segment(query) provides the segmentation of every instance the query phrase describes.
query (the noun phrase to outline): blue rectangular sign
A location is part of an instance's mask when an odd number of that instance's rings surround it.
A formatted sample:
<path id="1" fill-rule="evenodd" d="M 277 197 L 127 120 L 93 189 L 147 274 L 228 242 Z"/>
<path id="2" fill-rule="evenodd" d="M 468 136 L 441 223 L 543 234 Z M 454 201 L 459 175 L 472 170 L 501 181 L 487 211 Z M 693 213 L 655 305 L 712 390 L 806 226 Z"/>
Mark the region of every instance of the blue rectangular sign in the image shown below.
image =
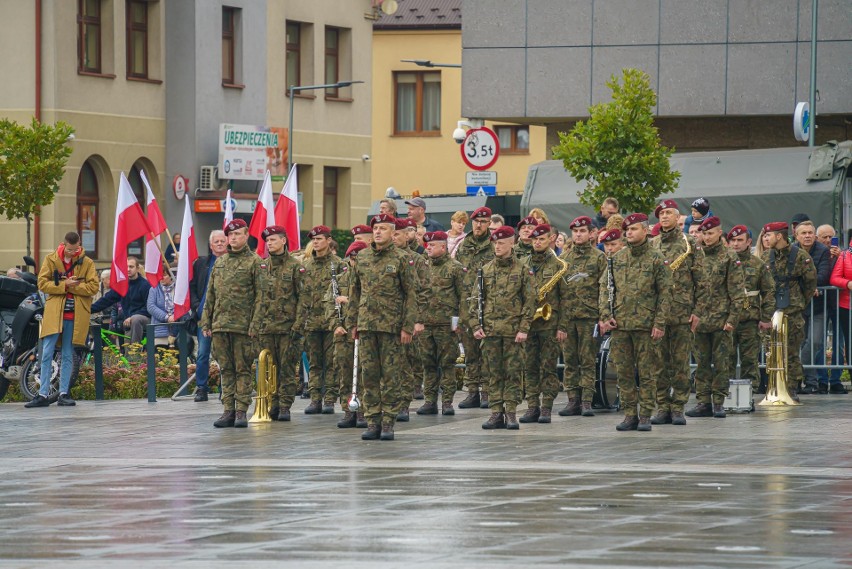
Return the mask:
<path id="1" fill-rule="evenodd" d="M 483 193 L 488 196 L 496 196 L 496 186 L 467 186 L 467 195 L 477 195 L 481 189 Z"/>

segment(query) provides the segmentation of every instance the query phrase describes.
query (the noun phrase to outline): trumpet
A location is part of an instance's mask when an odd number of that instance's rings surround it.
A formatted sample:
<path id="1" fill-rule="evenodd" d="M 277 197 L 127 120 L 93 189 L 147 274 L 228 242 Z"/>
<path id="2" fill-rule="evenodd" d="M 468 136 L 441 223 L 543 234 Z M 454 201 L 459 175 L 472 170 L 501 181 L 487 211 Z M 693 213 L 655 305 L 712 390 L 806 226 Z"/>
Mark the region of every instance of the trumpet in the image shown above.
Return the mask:
<path id="1" fill-rule="evenodd" d="M 277 367 L 274 363 L 271 350 L 265 349 L 259 354 L 257 368 L 257 396 L 252 398 L 256 401 L 255 407 L 255 411 L 248 423 L 266 423 L 272 420 L 269 414 L 271 406 L 272 395 L 277 391 Z"/>
<path id="2" fill-rule="evenodd" d="M 761 406 L 771 406 L 798 405 L 802 404 L 793 399 L 790 395 L 787 386 L 787 360 L 788 340 L 787 315 L 780 310 L 776 310 L 772 318 L 772 328 L 769 343 L 769 350 L 766 362 L 766 370 L 768 374 L 768 382 L 765 399 L 758 404 Z"/>

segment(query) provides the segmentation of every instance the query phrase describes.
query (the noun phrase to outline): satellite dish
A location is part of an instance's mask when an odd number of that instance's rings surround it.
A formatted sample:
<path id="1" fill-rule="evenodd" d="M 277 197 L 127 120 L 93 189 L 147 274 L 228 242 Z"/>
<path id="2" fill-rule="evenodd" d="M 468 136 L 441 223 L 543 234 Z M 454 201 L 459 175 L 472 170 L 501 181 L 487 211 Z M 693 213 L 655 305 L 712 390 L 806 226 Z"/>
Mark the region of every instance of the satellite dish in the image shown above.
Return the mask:
<path id="1" fill-rule="evenodd" d="M 397 12 L 398 8 L 398 4 L 397 0 L 383 0 L 381 7 L 382 12 L 387 15 L 392 15 Z"/>

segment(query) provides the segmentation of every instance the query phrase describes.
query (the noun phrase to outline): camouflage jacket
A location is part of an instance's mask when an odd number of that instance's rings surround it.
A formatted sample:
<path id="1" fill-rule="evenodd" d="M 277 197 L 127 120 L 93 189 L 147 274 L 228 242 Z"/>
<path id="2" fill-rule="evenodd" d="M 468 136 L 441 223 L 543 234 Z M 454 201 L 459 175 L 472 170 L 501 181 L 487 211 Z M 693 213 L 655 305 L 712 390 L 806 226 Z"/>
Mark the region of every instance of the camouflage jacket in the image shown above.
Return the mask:
<path id="1" fill-rule="evenodd" d="M 788 272 L 788 261 L 792 246 L 788 244 L 783 249 L 764 251 L 761 258 L 773 279 L 775 286 L 776 300 L 780 288 L 786 285 L 789 290 L 789 306 L 782 310 L 787 314 L 803 313 L 814 295 L 817 281 L 816 270 L 809 254 L 802 249 L 797 247 L 797 251 L 792 270 Z"/>
<path id="2" fill-rule="evenodd" d="M 520 331 L 528 334 L 536 308 L 536 300 L 532 272 L 526 264 L 513 256 L 506 259 L 494 259 L 485 264 L 482 268 L 484 280 L 484 330 L 487 336 L 513 337 Z M 479 329 L 477 303 L 473 301 L 469 316 L 470 329 Z M 477 295 L 477 289 L 474 285 L 473 296 Z"/>
<path id="3" fill-rule="evenodd" d="M 372 243 L 370 247 L 359 252 L 357 264 L 350 274 L 349 302 L 346 312 L 346 328 L 350 329 L 357 325 L 359 331 L 384 332 L 398 334 L 401 330 L 412 334 L 415 323 L 421 321 L 416 299 L 417 289 L 414 261 L 391 244 L 380 250 Z"/>
<path id="4" fill-rule="evenodd" d="M 570 303 L 570 311 L 567 317 L 573 320 L 580 319 L 598 319 L 599 311 L 598 305 L 600 293 L 599 289 L 601 276 L 605 274 L 607 265 L 606 255 L 590 243 L 585 245 L 574 245 L 563 254 L 562 259 L 568 263 L 568 271 L 566 279 L 578 273 L 586 273 L 588 277 L 583 277 L 568 283 Z"/>
<path id="5" fill-rule="evenodd" d="M 551 318 L 547 321 L 542 318 L 534 319 L 531 325 L 531 330 L 536 332 L 548 330 L 567 330 L 567 323 L 572 302 L 570 286 L 565 279 L 568 275 L 563 275 L 556 283 L 554 287 L 548 292 L 543 302 L 550 305 L 552 312 Z M 538 300 L 541 288 L 563 269 L 563 264 L 549 249 L 543 252 L 533 252 L 528 258 L 527 265 L 533 274 L 532 279 L 533 291 L 535 295 L 537 308 L 542 305 Z"/>
<path id="6" fill-rule="evenodd" d="M 708 309 L 699 316 L 700 320 L 697 332 L 707 333 L 722 330 L 726 324 L 736 327 L 740 320 L 740 316 L 745 304 L 745 296 L 742 264 L 735 254 L 720 241 L 713 245 L 704 247 L 704 270 L 700 294 Z"/>
<path id="7" fill-rule="evenodd" d="M 428 282 L 428 269 L 426 263 L 426 257 L 419 253 L 410 248 L 398 248 L 399 252 L 406 256 L 409 260 L 413 261 L 416 289 L 416 297 L 419 314 L 423 317 L 425 312 L 428 301 L 428 296 L 430 293 L 426 285 Z M 422 323 L 422 319 L 416 322 Z"/>
<path id="8" fill-rule="evenodd" d="M 257 274 L 260 258 L 247 247 L 235 252 L 228 246 L 228 252 L 217 259 L 210 274 L 202 320 L 202 330 L 216 332 L 248 334 L 251 326 L 256 297 Z"/>
<path id="9" fill-rule="evenodd" d="M 332 330 L 340 326 L 344 326 L 347 308 L 345 303 L 340 304 L 340 316 L 338 316 L 338 312 L 333 291 L 333 286 L 329 282 L 329 294 L 332 301 L 327 305 L 327 317 L 332 323 Z M 352 266 L 350 260 L 344 259 L 341 273 L 337 275 L 338 291 L 338 296 L 349 296 Z"/>
<path id="10" fill-rule="evenodd" d="M 423 317 L 425 325 L 430 327 L 439 326 L 450 326 L 452 317 L 456 316 L 461 317 L 466 315 L 461 310 L 466 310 L 468 306 L 465 270 L 459 262 L 453 259 L 448 254 L 437 258 L 429 258 L 426 262 L 428 269 L 424 288 L 428 291 L 427 304 Z"/>
<path id="11" fill-rule="evenodd" d="M 671 308 L 671 272 L 665 263 L 661 253 L 652 247 L 647 240 L 639 245 L 628 244 L 612 257 L 612 263 L 615 288 L 614 315 L 610 312 L 608 299 L 607 278 L 607 270 L 603 273 L 600 280 L 599 311 L 601 320 L 608 320 L 614 316 L 619 330 L 630 331 L 650 330 L 654 328 L 665 330 L 666 317 Z"/>
<path id="12" fill-rule="evenodd" d="M 771 275 L 761 259 L 747 250 L 737 254 L 744 274 L 744 285 L 746 300 L 745 299 L 746 309 L 740 314 L 740 322 L 749 321 L 755 321 L 770 322 L 775 309 L 774 282 Z"/>
<path id="13" fill-rule="evenodd" d="M 471 231 L 462 240 L 457 249 L 456 260 L 461 263 L 463 267 L 467 268 L 469 276 L 475 274 L 478 269 L 490 260 L 494 258 L 494 253 L 490 238 L 487 234 L 482 240 L 477 239 Z"/>
<path id="14" fill-rule="evenodd" d="M 690 315 L 694 314 L 702 319 L 706 304 L 699 293 L 703 273 L 704 255 L 703 251 L 697 247 L 694 238 L 675 228 L 667 232 L 661 232 L 659 236 L 649 241 L 652 247 L 661 253 L 666 263 L 670 267 L 673 262 L 686 252 L 688 240 L 692 251 L 672 274 L 671 309 L 666 318 L 666 325 L 688 324 Z"/>
<path id="15" fill-rule="evenodd" d="M 299 316 L 294 326 L 297 330 L 309 332 L 314 331 L 331 331 L 337 326 L 330 317 L 329 306 L 334 303 L 331 292 L 331 279 L 332 265 L 337 276 L 344 272 L 344 263 L 340 258 L 330 253 L 320 259 L 313 254 L 308 258 L 304 260 L 303 290 L 300 299 Z"/>
<path id="16" fill-rule="evenodd" d="M 527 244 L 520 240 L 518 240 L 514 246 L 513 251 L 514 256 L 519 259 L 523 260 L 527 260 L 533 252 L 533 248 L 531 244 Z"/>
<path id="17" fill-rule="evenodd" d="M 304 270 L 300 263 L 285 250 L 284 254 L 270 256 L 259 261 L 256 276 L 256 301 L 250 329 L 251 334 L 288 334 L 297 318 L 297 309 L 302 286 L 302 278 Z"/>

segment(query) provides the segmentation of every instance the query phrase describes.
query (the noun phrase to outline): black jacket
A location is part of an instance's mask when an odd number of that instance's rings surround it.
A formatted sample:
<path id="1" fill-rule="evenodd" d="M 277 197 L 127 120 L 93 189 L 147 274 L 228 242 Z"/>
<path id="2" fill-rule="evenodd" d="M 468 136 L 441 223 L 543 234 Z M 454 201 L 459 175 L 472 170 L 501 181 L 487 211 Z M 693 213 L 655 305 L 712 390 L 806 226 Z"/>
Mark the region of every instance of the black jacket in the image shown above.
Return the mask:
<path id="1" fill-rule="evenodd" d="M 151 287 L 144 275 L 140 274 L 137 278 L 128 281 L 128 292 L 126 296 L 122 297 L 112 289 L 92 305 L 92 313 L 100 312 L 109 308 L 117 303 L 121 304 L 123 315 L 125 319 L 138 314 L 148 317 L 150 316 L 147 310 L 147 305 L 148 295 Z"/>
<path id="2" fill-rule="evenodd" d="M 823 287 L 830 286 L 830 279 L 832 267 L 830 249 L 818 241 L 816 241 L 810 250 L 806 250 L 810 255 L 813 261 L 817 274 L 817 287 Z M 824 302 L 832 299 L 828 297 L 825 301 L 822 295 L 811 300 L 814 304 L 813 309 L 814 314 L 822 314 L 824 309 Z M 829 309 L 834 313 L 833 306 L 829 305 Z"/>
<path id="3" fill-rule="evenodd" d="M 199 307 L 208 285 L 209 275 L 209 267 L 210 259 L 214 256 L 210 255 L 197 258 L 193 265 L 193 277 L 190 282 L 190 306 L 197 320 L 200 320 Z"/>

